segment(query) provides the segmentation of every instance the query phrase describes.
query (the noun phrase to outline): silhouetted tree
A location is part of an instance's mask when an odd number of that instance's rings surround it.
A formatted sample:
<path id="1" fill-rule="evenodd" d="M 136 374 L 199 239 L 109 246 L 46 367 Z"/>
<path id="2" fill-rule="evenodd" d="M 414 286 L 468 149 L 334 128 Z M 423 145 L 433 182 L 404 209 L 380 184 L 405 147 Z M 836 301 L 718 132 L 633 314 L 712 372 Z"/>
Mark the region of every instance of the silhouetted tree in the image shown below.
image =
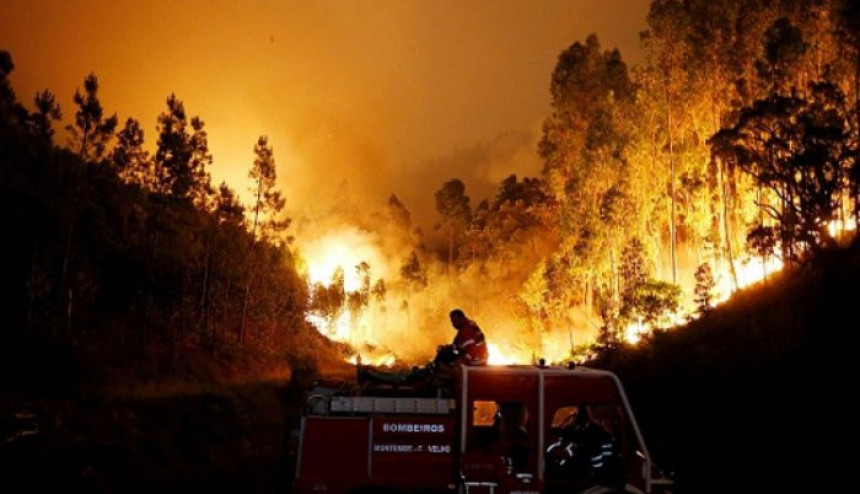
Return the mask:
<path id="1" fill-rule="evenodd" d="M 779 246 L 778 235 L 776 228 L 759 224 L 750 229 L 747 236 L 747 244 L 752 251 L 762 259 L 763 278 L 767 273 L 766 266 L 770 257 L 776 254 L 776 250 Z"/>
<path id="2" fill-rule="evenodd" d="M 239 340 L 244 341 L 247 311 L 254 278 L 254 268 L 256 263 L 255 250 L 257 238 L 272 240 L 289 225 L 289 220 L 283 220 L 278 217 L 285 205 L 285 201 L 282 197 L 280 191 L 275 189 L 277 176 L 273 151 L 266 136 L 260 136 L 254 148 L 255 159 L 249 175 L 253 182 L 251 190 L 255 199 L 252 208 L 254 212 L 251 233 L 252 238 L 251 253 L 248 263 L 241 321 L 239 331 Z"/>
<path id="3" fill-rule="evenodd" d="M 637 287 L 634 291 L 632 298 L 632 303 L 629 307 L 629 320 L 640 318 L 648 325 L 655 327 L 666 323 L 665 317 L 678 311 L 680 299 L 680 287 L 674 284 L 653 280 L 648 280 Z"/>
<path id="4" fill-rule="evenodd" d="M 96 161 L 101 159 L 118 123 L 117 118 L 115 114 L 109 117 L 104 117 L 104 111 L 98 96 L 98 79 L 92 72 L 84 79 L 84 93 L 77 89 L 74 96 L 74 102 L 78 109 L 75 114 L 75 122 L 66 127 L 70 135 L 69 142 L 70 148 L 77 154 L 81 167 L 85 162 Z"/>
<path id="5" fill-rule="evenodd" d="M 31 115 L 30 120 L 33 134 L 35 141 L 43 153 L 53 145 L 53 140 L 54 132 L 52 124 L 62 119 L 62 113 L 59 104 L 56 103 L 54 94 L 50 91 L 46 89 L 36 94 L 34 100 L 36 112 Z"/>
<path id="6" fill-rule="evenodd" d="M 799 28 L 793 25 L 792 21 L 786 17 L 780 17 L 772 24 L 764 34 L 763 57 L 756 62 L 756 67 L 761 78 L 770 82 L 771 94 L 787 94 L 792 86 L 798 75 L 791 70 L 810 47 L 803 38 L 803 34 Z"/>
<path id="7" fill-rule="evenodd" d="M 174 93 L 167 98 L 167 111 L 159 115 L 157 129 L 159 133 L 155 157 L 156 173 L 158 180 L 157 192 L 170 195 L 175 198 L 190 200 L 201 207 L 210 189 L 209 176 L 207 168 L 213 160 L 208 150 L 208 141 L 203 121 L 197 117 L 193 117 L 190 122 L 190 129 L 184 106 Z"/>
<path id="8" fill-rule="evenodd" d="M 402 262 L 400 269 L 400 276 L 403 281 L 410 290 L 417 291 L 421 290 L 427 286 L 428 280 L 426 270 L 421 264 L 418 258 L 417 253 L 413 250 L 409 256 Z"/>
<path id="9" fill-rule="evenodd" d="M 395 194 L 391 194 L 387 203 L 387 215 L 391 222 L 408 233 L 412 226 L 411 215 L 408 210 Z"/>
<path id="10" fill-rule="evenodd" d="M 735 127 L 721 130 L 712 140 L 714 153 L 719 157 L 730 161 L 751 175 L 757 183 L 771 192 L 778 200 L 777 204 L 760 203 L 761 207 L 778 222 L 779 233 L 786 259 L 797 260 L 808 250 L 816 251 L 822 247 L 834 244 L 827 226 L 835 218 L 839 205 L 839 195 L 843 184 L 843 160 L 846 152 L 847 136 L 847 118 L 844 96 L 835 84 L 817 83 L 810 86 L 810 100 L 776 95 L 755 102 L 752 107 L 744 108 Z"/>
<path id="11" fill-rule="evenodd" d="M 144 140 L 144 132 L 137 120 L 131 117 L 126 120 L 124 127 L 117 134 L 117 143 L 112 152 L 111 161 L 115 167 L 120 178 L 124 181 L 130 183 L 135 183 L 150 191 L 156 190 L 156 179 L 148 151 L 143 148 Z"/>
<path id="12" fill-rule="evenodd" d="M 116 115 L 105 118 L 104 111 L 98 96 L 98 84 L 97 77 L 91 73 L 84 80 L 84 93 L 77 89 L 74 96 L 74 101 L 78 108 L 75 114 L 75 122 L 66 127 L 69 133 L 69 145 L 77 157 L 73 178 L 72 195 L 59 285 L 61 301 L 63 300 L 69 328 L 71 330 L 72 299 L 74 291 L 66 289 L 70 271 L 70 266 L 84 177 L 84 167 L 89 163 L 101 160 L 106 147 L 113 136 L 117 123 Z"/>
<path id="13" fill-rule="evenodd" d="M 449 270 L 452 266 L 455 255 L 455 242 L 464 232 L 471 221 L 470 199 L 465 193 L 465 184 L 458 179 L 452 179 L 444 184 L 435 194 L 436 209 L 441 218 L 439 228 L 446 232 L 448 243 L 448 259 L 447 264 Z"/>

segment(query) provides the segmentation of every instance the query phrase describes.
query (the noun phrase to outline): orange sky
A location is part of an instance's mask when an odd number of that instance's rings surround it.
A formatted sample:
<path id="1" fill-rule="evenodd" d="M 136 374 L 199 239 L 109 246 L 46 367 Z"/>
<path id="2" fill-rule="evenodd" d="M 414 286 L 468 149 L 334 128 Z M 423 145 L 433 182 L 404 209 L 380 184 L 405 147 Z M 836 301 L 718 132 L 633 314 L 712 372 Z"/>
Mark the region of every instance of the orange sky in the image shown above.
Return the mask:
<path id="1" fill-rule="evenodd" d="M 549 78 L 560 50 L 596 31 L 605 47 L 619 47 L 627 62 L 639 60 L 638 34 L 644 27 L 649 0 L 454 1 L 380 1 L 174 0 L 168 1 L 0 0 L 0 49 L 11 51 L 16 67 L 11 80 L 20 100 L 29 102 L 36 91 L 47 87 L 56 93 L 67 118 L 73 114 L 72 94 L 91 70 L 99 77 L 103 104 L 123 121 L 130 115 L 142 121 L 149 146 L 156 142 L 155 121 L 171 91 L 184 101 L 188 112 L 206 121 L 215 162 L 212 170 L 215 181 L 226 180 L 243 194 L 257 136 L 267 133 L 274 147 L 280 182 L 294 216 L 327 207 L 341 182 L 360 201 L 377 207 L 394 191 L 421 220 L 432 220 L 433 194 L 445 180 L 455 177 L 465 180 L 474 205 L 510 173 L 536 174 L 540 168 L 535 147 L 541 123 L 549 111 Z"/>

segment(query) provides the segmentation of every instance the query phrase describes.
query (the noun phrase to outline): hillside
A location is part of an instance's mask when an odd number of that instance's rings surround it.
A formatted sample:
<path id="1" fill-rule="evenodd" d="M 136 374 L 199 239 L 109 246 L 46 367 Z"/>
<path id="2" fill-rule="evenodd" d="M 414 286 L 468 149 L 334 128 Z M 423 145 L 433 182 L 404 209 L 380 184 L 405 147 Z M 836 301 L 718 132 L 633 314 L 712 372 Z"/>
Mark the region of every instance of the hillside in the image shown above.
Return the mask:
<path id="1" fill-rule="evenodd" d="M 841 437 L 839 411 L 826 405 L 848 398 L 836 396 L 823 397 L 820 390 L 843 381 L 839 374 L 828 374 L 831 365 L 847 357 L 847 337 L 856 326 L 856 314 L 860 291 L 860 241 L 844 250 L 826 252 L 813 263 L 736 294 L 731 301 L 684 327 L 655 334 L 644 345 L 608 352 L 591 364 L 617 371 L 625 385 L 652 451 L 664 469 L 675 473 L 679 492 L 774 492 L 778 486 L 793 486 L 817 476 L 817 466 L 829 460 L 824 448 L 817 448 L 830 433 Z"/>
<path id="2" fill-rule="evenodd" d="M 143 362 L 136 368 L 93 365 L 92 357 L 61 344 L 37 345 L 31 354 L 3 355 L 4 397 L 0 402 L 0 425 L 4 441 L 0 446 L 0 472 L 14 492 L 175 492 L 203 486 L 215 491 L 241 489 L 246 492 L 283 492 L 289 484 L 285 475 L 287 426 L 298 404 L 300 388 L 318 371 L 315 359 L 291 359 L 299 375 L 291 375 L 285 354 L 280 356 L 281 373 L 266 373 L 267 360 L 240 353 L 215 357 L 196 354 L 174 370 L 173 378 L 147 379 Z M 851 320 L 860 287 L 860 241 L 848 249 L 827 253 L 812 264 L 737 294 L 731 301 L 685 327 L 656 334 L 643 344 L 606 353 L 591 365 L 613 369 L 622 377 L 654 457 L 677 481 L 676 493 L 765 492 L 812 477 L 816 438 L 810 423 L 826 429 L 837 422 L 811 379 L 836 358 L 823 359 L 823 342 L 838 348 L 836 335 L 849 328 L 840 321 Z M 10 368 L 36 355 L 62 363 L 63 372 L 38 372 L 45 360 L 35 360 L 19 374 L 11 376 Z M 335 355 L 337 350 L 319 340 L 318 355 Z M 344 372 L 343 368 L 323 359 L 323 373 Z"/>

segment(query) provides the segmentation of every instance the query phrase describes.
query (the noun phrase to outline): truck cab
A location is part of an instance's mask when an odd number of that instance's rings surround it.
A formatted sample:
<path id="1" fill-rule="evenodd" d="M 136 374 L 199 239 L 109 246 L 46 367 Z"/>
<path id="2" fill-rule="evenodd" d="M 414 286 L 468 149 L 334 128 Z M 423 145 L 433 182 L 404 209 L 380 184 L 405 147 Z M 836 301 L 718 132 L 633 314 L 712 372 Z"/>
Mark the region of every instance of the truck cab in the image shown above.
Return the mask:
<path id="1" fill-rule="evenodd" d="M 294 494 L 315 493 L 400 492 L 484 494 L 599 493 L 621 492 L 640 493 L 666 492 L 669 484 L 654 466 L 618 378 L 610 372 L 582 367 L 572 368 L 545 366 L 460 366 L 454 374 L 450 389 L 437 388 L 434 395 L 422 387 L 390 386 L 383 391 L 338 392 L 319 389 L 309 397 L 308 406 L 296 427 Z"/>

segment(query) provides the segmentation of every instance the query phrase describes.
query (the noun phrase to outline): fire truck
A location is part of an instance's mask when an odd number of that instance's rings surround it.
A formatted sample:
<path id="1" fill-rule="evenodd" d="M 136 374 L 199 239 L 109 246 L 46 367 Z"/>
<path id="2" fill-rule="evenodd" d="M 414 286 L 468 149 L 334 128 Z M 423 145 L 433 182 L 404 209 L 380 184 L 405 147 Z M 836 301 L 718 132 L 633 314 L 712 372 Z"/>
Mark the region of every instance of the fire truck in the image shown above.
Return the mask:
<path id="1" fill-rule="evenodd" d="M 293 494 L 447 493 L 470 494 L 536 494 L 667 493 L 672 482 L 663 476 L 653 463 L 618 377 L 610 372 L 586 367 L 520 366 L 460 366 L 445 379 L 366 379 L 362 386 L 317 386 L 309 393 L 305 409 L 292 431 Z"/>

